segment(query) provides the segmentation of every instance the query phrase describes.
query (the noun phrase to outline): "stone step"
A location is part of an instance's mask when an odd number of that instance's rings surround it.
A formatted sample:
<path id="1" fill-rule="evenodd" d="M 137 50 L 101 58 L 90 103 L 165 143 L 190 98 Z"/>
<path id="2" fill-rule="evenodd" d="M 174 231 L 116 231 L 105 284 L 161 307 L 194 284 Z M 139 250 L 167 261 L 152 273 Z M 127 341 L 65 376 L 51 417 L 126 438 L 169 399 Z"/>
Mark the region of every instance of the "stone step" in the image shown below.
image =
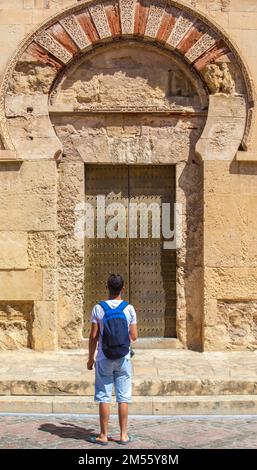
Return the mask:
<path id="1" fill-rule="evenodd" d="M 148 397 L 142 396 L 136 396 L 133 401 L 129 406 L 131 415 L 164 415 L 168 416 L 175 415 L 244 415 L 257 415 L 257 395 L 234 395 L 226 396 L 220 395 L 218 396 L 171 396 L 167 397 L 159 396 Z M 0 413 L 53 413 L 76 414 L 98 414 L 98 405 L 94 401 L 93 396 L 84 397 L 74 396 L 0 396 Z M 111 412 L 117 414 L 117 406 L 114 400 L 111 406 Z"/>
<path id="2" fill-rule="evenodd" d="M 151 349 L 149 350 L 158 349 L 168 349 L 170 350 L 183 349 L 182 343 L 176 338 L 168 338 L 152 337 L 150 338 L 139 338 L 133 345 L 133 349 L 137 350 L 146 349 Z M 83 338 L 81 342 L 81 348 L 88 349 L 88 340 L 87 338 Z"/>
<path id="3" fill-rule="evenodd" d="M 159 375 L 157 370 L 152 369 L 152 375 L 149 374 L 149 370 L 134 366 L 135 368 L 135 373 L 133 377 L 133 396 L 161 396 L 166 397 L 170 396 L 229 395 L 257 395 L 257 383 L 256 376 L 244 378 L 226 378 L 208 377 L 190 376 L 172 377 L 172 371 L 168 370 Z M 58 395 L 91 396 L 94 392 L 94 373 L 87 373 L 87 377 L 85 380 L 84 375 L 79 377 L 73 376 L 53 377 L 19 377 L 10 379 L 2 377 L 0 381 L 0 395 Z"/>
<path id="4" fill-rule="evenodd" d="M 201 353 L 184 350 L 153 349 L 138 349 L 132 360 L 133 374 L 133 394 L 135 398 L 142 396 L 153 398 L 157 396 L 162 397 L 166 400 L 170 397 L 196 396 L 235 395 L 257 395 L 257 352 L 233 352 L 223 353 L 219 352 L 207 353 Z M 48 352 L 22 351 L 8 351 L 0 353 L 0 395 L 15 396 L 35 395 L 42 396 L 70 396 L 86 398 L 94 395 L 94 371 L 88 371 L 86 367 L 87 361 L 87 354 L 83 349 L 79 350 Z"/>

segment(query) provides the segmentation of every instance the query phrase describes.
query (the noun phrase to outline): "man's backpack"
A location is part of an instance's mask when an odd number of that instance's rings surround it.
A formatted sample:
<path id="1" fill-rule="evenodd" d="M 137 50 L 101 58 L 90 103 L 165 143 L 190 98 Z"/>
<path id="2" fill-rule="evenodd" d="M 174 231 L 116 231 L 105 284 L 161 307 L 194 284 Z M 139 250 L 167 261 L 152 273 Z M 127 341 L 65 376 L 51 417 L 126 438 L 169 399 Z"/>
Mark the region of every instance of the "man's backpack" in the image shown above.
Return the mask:
<path id="1" fill-rule="evenodd" d="M 121 358 L 125 356 L 129 353 L 130 344 L 130 340 L 128 328 L 128 323 L 124 311 L 129 302 L 123 301 L 114 309 L 109 306 L 105 301 L 98 302 L 104 310 L 103 323 L 102 346 L 102 350 L 105 356 L 109 359 L 113 360 Z"/>

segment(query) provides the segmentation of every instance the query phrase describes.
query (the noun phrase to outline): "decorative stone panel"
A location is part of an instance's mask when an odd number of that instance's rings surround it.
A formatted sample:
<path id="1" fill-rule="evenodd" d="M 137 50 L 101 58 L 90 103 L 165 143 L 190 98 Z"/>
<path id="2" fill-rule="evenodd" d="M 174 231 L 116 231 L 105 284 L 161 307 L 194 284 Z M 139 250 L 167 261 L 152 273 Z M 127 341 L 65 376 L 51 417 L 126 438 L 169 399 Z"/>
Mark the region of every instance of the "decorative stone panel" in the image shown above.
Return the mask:
<path id="1" fill-rule="evenodd" d="M 36 42 L 57 59 L 64 64 L 65 64 L 70 61 L 71 57 L 72 59 L 72 54 L 48 33 L 47 32 L 43 32 L 36 38 Z"/>
<path id="2" fill-rule="evenodd" d="M 50 112 L 71 111 L 120 111 L 124 112 L 163 111 L 199 112 L 208 105 L 208 97 L 202 88 L 202 83 L 198 76 L 192 72 L 189 73 L 187 68 L 179 58 L 174 59 L 165 51 L 157 51 L 155 47 L 130 40 L 122 43 L 110 44 L 96 51 L 92 51 L 77 62 L 76 67 L 67 67 L 65 75 L 61 81 L 57 83 L 50 97 Z"/>
<path id="3" fill-rule="evenodd" d="M 134 30 L 134 26 L 135 6 L 136 0 L 119 0 L 119 6 L 120 16 L 121 28 L 122 34 L 126 35 L 127 34 L 133 34 Z"/>
<path id="4" fill-rule="evenodd" d="M 222 349 L 233 350 L 243 350 L 247 349 L 252 350 L 257 350 L 257 300 L 219 300 L 217 304 L 217 322 L 220 333 L 220 342 L 224 344 Z"/>
<path id="5" fill-rule="evenodd" d="M 78 20 L 74 15 L 73 15 L 65 17 L 61 20 L 60 21 L 60 22 L 69 35 L 71 36 L 73 40 L 81 50 L 85 49 L 89 44 L 89 41 Z"/>
<path id="6" fill-rule="evenodd" d="M 34 317 L 33 306 L 33 302 L 4 302 L 0 301 L 0 350 L 12 350 L 28 348 L 32 348 L 32 330 Z"/>
<path id="7" fill-rule="evenodd" d="M 181 14 L 176 21 L 173 29 L 167 41 L 167 43 L 175 48 L 180 42 L 192 26 L 194 22 L 194 18 L 190 17 L 190 16 L 185 14 Z"/>
<path id="8" fill-rule="evenodd" d="M 102 39 L 110 37 L 112 35 L 110 30 L 109 25 L 105 11 L 104 5 L 101 3 L 90 6 L 89 9 L 90 13 L 97 30 L 100 38 Z"/>

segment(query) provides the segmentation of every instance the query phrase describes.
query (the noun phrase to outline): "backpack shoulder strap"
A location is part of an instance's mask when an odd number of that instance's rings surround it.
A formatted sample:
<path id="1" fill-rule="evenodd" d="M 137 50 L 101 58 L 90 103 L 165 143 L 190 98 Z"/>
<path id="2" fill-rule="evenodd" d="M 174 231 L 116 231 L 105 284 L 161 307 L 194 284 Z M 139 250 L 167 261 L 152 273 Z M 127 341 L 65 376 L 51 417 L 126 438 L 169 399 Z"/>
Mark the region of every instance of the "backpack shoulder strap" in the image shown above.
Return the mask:
<path id="1" fill-rule="evenodd" d="M 103 309 L 106 314 L 109 310 L 113 310 L 111 308 L 107 303 L 108 302 L 103 301 L 99 301 L 98 303 Z"/>
<path id="2" fill-rule="evenodd" d="M 123 300 L 118 306 L 118 307 L 115 308 L 115 312 L 118 313 L 124 312 L 123 311 L 129 303 L 127 301 Z"/>

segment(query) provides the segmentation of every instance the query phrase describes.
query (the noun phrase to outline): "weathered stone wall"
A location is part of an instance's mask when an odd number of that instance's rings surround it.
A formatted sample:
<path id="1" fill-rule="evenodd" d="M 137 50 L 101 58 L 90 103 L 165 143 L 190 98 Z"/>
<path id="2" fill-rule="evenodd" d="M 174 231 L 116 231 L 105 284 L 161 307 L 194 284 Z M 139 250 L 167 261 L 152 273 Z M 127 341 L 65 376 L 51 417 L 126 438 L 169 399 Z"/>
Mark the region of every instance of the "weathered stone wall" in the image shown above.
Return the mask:
<path id="1" fill-rule="evenodd" d="M 52 161 L 29 161 L 13 163 L 7 162 L 1 164 L 0 173 L 1 200 L 0 223 L 1 230 L 0 235 L 1 254 L 0 261 L 0 294 L 1 304 L 5 305 L 2 310 L 8 314 L 5 320 L 2 312 L 0 331 L 2 327 L 9 332 L 0 343 L 0 347 L 6 348 L 8 344 L 12 348 L 26 345 L 35 349 L 55 349 L 57 345 L 57 339 L 56 330 L 57 326 L 56 297 L 56 241 L 55 237 L 57 220 L 57 176 L 56 163 Z M 22 331 L 15 335 L 15 327 L 6 326 L 7 319 L 16 325 Z M 25 323 L 21 319 L 24 311 L 25 319 L 30 325 L 28 330 Z M 24 338 L 25 330 L 30 338 L 29 342 Z M 23 310 L 29 301 L 30 311 Z M 26 320 L 28 314 L 32 315 L 29 320 Z M 20 311 L 19 319 L 15 319 Z"/>
<path id="2" fill-rule="evenodd" d="M 201 334 L 202 310 L 201 306 L 202 288 L 202 168 L 200 160 L 195 155 L 195 145 L 201 134 L 206 118 L 205 113 L 200 113 L 200 101 L 196 90 L 186 76 L 176 66 L 171 58 L 161 54 L 149 46 L 131 44 L 104 48 L 70 69 L 54 90 L 52 96 L 51 117 L 56 133 L 63 145 L 64 156 L 59 165 L 59 196 L 58 200 L 59 234 L 58 238 L 59 274 L 59 340 L 62 347 L 70 347 L 78 342 L 79 338 L 74 339 L 84 318 L 88 318 L 88 312 L 83 312 L 83 296 L 89 293 L 83 291 L 84 263 L 83 241 L 78 240 L 74 235 L 75 216 L 74 211 L 75 205 L 84 200 L 84 163 L 141 164 L 175 164 L 177 169 L 177 193 L 176 200 L 182 204 L 185 209 L 183 223 L 183 247 L 178 251 L 177 260 L 179 268 L 177 274 L 178 305 L 177 332 L 178 338 L 190 347 L 197 349 L 201 348 Z M 176 70 L 176 75 L 180 74 L 180 95 L 172 88 L 169 80 L 172 69 Z M 171 110 L 175 102 L 177 113 L 188 113 L 184 116 L 162 114 L 166 108 Z M 64 113 L 67 108 L 71 109 L 79 107 L 79 111 L 87 110 L 86 114 Z M 151 112 L 152 108 L 159 109 L 159 116 Z M 126 112 L 132 108 L 138 111 L 132 115 Z M 124 113 L 116 113 L 119 108 Z M 114 107 L 116 114 L 111 112 Z"/>
<path id="3" fill-rule="evenodd" d="M 197 66 L 211 94 L 207 125 L 195 156 L 194 147 L 203 127 L 203 117 L 193 116 L 181 118 L 152 117 L 153 126 L 149 126 L 150 115 L 137 115 L 132 124 L 128 115 L 124 118 L 101 114 L 97 117 L 73 117 L 71 124 L 67 116 L 51 115 L 59 140 L 50 124 L 48 113 L 48 93 L 53 79 L 61 68 L 61 63 L 50 55 L 41 55 L 37 47 L 38 58 L 24 55 L 8 84 L 10 96 L 6 99 L 6 115 L 9 121 L 10 136 L 19 148 L 19 157 L 23 162 L 2 161 L 0 167 L 0 303 L 0 347 L 4 349 L 27 347 L 41 350 L 80 346 L 83 315 L 83 247 L 74 240 L 72 230 L 74 203 L 83 199 L 83 163 L 93 161 L 101 149 L 103 161 L 120 162 L 125 154 L 127 163 L 155 162 L 176 163 L 177 199 L 185 206 L 183 245 L 178 255 L 177 312 L 178 336 L 187 347 L 199 348 L 202 339 L 204 349 L 256 349 L 255 310 L 257 288 L 256 253 L 256 162 L 257 148 L 257 132 L 252 125 L 249 152 L 239 152 L 237 162 L 235 158 L 245 123 L 245 101 L 237 96 L 245 91 L 238 65 L 223 56 L 215 62 L 207 65 L 200 60 Z M 195 76 L 185 78 L 186 70 L 168 72 L 161 54 L 155 63 L 158 74 L 152 69 L 151 80 L 146 80 L 152 68 L 145 64 L 136 77 L 126 55 L 124 76 L 120 60 L 116 67 L 112 64 L 113 75 L 108 74 L 108 54 L 94 66 L 99 70 L 84 70 L 83 81 L 76 68 L 69 79 L 59 83 L 51 102 L 52 111 L 73 112 L 99 106 L 99 95 L 102 107 L 155 106 L 169 107 L 176 96 L 175 105 L 192 111 L 205 98 L 195 92 L 198 83 Z M 236 44 L 249 68 L 252 82 L 257 83 L 257 5 L 255 0 L 187 0 L 176 3 L 196 7 L 210 21 L 215 21 Z M 0 0 L 0 76 L 21 40 L 42 22 L 65 7 L 81 3 L 71 0 Z M 69 41 L 66 59 L 78 47 Z M 150 34 L 158 22 L 152 12 L 152 21 L 148 26 Z M 57 165 L 54 159 L 59 157 L 63 143 L 65 158 Z M 203 33 L 196 27 L 193 33 L 194 41 Z M 129 142 L 132 138 L 138 149 L 134 155 Z M 192 36 L 184 41 L 181 52 L 189 46 Z M 105 35 L 100 25 L 98 33 Z M 140 22 L 135 26 L 140 31 Z"/>
<path id="4" fill-rule="evenodd" d="M 206 349 L 220 349 L 222 345 L 229 349 L 255 349 L 256 340 L 254 308 L 257 296 L 256 286 L 257 274 L 256 254 L 257 240 L 256 236 L 257 192 L 256 180 L 257 176 L 256 163 L 205 161 L 204 166 L 205 209 L 204 228 L 204 255 L 205 277 L 205 301 L 204 342 Z M 252 331 L 249 331 L 251 325 Z"/>

